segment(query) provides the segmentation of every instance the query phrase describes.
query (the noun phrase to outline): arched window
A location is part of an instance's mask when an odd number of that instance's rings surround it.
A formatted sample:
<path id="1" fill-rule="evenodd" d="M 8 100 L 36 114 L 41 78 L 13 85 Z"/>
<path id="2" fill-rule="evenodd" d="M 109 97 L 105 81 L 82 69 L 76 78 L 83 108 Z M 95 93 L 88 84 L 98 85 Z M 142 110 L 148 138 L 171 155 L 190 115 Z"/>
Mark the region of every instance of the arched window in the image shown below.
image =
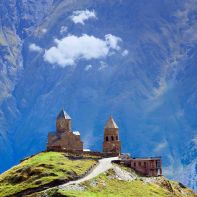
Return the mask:
<path id="1" fill-rule="evenodd" d="M 106 137 L 106 141 L 108 141 L 109 140 L 107 135 Z"/>
<path id="2" fill-rule="evenodd" d="M 111 140 L 114 141 L 114 137 L 112 136 L 111 135 Z"/>
<path id="3" fill-rule="evenodd" d="M 118 136 L 116 136 L 116 140 L 118 141 Z"/>

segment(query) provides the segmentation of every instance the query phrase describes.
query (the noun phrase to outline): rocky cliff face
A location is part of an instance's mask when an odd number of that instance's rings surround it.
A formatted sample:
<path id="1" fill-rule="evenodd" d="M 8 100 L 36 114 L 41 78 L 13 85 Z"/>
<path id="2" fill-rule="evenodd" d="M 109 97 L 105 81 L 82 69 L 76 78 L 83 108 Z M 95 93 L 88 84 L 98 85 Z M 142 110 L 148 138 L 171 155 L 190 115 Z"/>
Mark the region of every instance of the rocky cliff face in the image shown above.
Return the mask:
<path id="1" fill-rule="evenodd" d="M 196 183 L 197 177 L 197 143 L 196 138 L 197 140 L 196 136 L 189 144 L 187 148 L 185 153 L 184 153 L 182 158 L 183 168 L 177 174 L 176 179 L 179 179 L 183 184 L 188 185 L 194 190 L 196 190 L 197 186 L 197 181 Z"/>
<path id="2" fill-rule="evenodd" d="M 182 152 L 187 148 L 186 143 L 194 138 L 197 126 L 195 119 L 197 115 L 196 96 L 196 34 L 196 1 L 150 1 L 148 4 L 142 1 L 94 1 L 85 0 L 81 2 L 68 0 L 60 1 L 45 0 L 39 1 L 11 1 L 0 2 L 1 15 L 0 24 L 0 112 L 0 142 L 1 146 L 0 155 L 6 161 L 1 167 L 2 172 L 25 155 L 29 155 L 45 148 L 47 132 L 54 129 L 56 114 L 63 106 L 73 119 L 74 127 L 79 128 L 86 145 L 95 149 L 100 149 L 103 137 L 103 126 L 109 115 L 113 114 L 118 124 L 124 152 L 130 152 L 134 155 L 141 156 L 147 156 L 162 155 L 164 160 L 165 172 L 169 177 L 174 177 L 175 169 L 182 168 Z M 71 16 L 77 15 L 76 10 L 94 11 L 94 14 L 86 12 L 90 19 L 84 20 L 75 17 L 75 21 Z M 91 51 L 80 50 L 81 43 L 88 48 L 93 47 Z M 69 48 L 71 42 L 73 47 Z M 95 56 L 95 45 L 97 54 Z M 74 59 L 74 63 L 70 62 Z"/>
<path id="3" fill-rule="evenodd" d="M 0 52 L 1 56 L 0 63 L 0 107 L 0 122 L 1 120 L 0 129 L 0 140 L 1 148 L 0 155 L 4 160 L 3 169 L 13 163 L 13 154 L 16 154 L 13 147 L 14 142 L 12 141 L 11 137 L 14 132 L 16 122 L 21 114 L 18 108 L 17 103 L 17 99 L 14 95 L 14 91 L 18 82 L 19 82 L 24 71 L 23 58 L 24 60 L 23 51 L 23 44 L 26 38 L 30 36 L 35 29 L 36 26 L 41 22 L 48 12 L 51 7 L 52 1 L 42 1 L 36 2 L 32 1 L 27 3 L 27 1 L 22 0 L 18 1 L 12 0 L 14 1 L 0 1 L 0 8 L 1 11 L 0 16 L 1 17 L 0 24 Z"/>

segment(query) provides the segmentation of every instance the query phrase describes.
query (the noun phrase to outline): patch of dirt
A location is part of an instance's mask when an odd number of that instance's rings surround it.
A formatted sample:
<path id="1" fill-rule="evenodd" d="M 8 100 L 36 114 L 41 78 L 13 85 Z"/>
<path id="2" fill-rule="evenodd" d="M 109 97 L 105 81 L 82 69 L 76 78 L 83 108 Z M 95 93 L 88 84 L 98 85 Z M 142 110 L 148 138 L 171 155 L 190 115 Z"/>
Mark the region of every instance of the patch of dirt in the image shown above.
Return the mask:
<path id="1" fill-rule="evenodd" d="M 50 169 L 52 169 L 55 167 L 53 165 L 49 164 L 41 164 L 37 166 Z"/>
<path id="2" fill-rule="evenodd" d="M 28 178 L 22 175 L 15 175 L 17 176 L 10 177 L 8 178 L 8 182 L 14 184 L 20 183 L 28 179 Z"/>
<path id="3" fill-rule="evenodd" d="M 67 185 L 61 189 L 66 190 L 71 190 L 80 191 L 84 191 L 85 189 L 85 187 L 81 185 L 77 184 L 70 184 L 72 185 Z"/>

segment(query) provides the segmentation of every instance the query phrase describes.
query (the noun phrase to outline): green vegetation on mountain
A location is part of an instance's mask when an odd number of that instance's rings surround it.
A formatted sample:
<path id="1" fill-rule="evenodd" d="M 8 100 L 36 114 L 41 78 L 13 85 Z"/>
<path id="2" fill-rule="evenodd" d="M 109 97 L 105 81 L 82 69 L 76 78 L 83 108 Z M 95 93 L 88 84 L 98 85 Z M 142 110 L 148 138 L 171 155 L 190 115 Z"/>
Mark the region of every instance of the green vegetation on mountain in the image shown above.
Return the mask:
<path id="1" fill-rule="evenodd" d="M 82 197 L 106 197 L 104 196 L 113 197 L 167 197 L 197 197 L 192 191 L 181 184 L 176 182 L 170 181 L 163 177 L 142 177 L 129 168 L 117 164 L 111 169 L 90 180 L 81 183 L 76 185 L 71 185 L 60 187 L 56 187 L 62 184 L 69 181 L 78 179 L 86 174 L 93 166 L 97 164 L 97 158 L 87 155 L 83 156 L 70 155 L 69 157 L 66 153 L 50 152 L 43 153 L 40 153 L 32 157 L 27 158 L 18 165 L 0 175 L 0 196 L 3 197 L 11 196 L 40 197 Z M 128 179 L 124 178 L 126 177 L 131 177 Z"/>
<path id="2" fill-rule="evenodd" d="M 78 188 L 74 189 L 70 187 L 71 189 L 66 190 L 54 188 L 41 192 L 30 195 L 27 197 L 46 197 L 44 196 L 53 197 L 79 197 L 77 196 L 84 197 L 122 197 L 195 197 L 196 195 L 189 189 L 178 183 L 168 180 L 163 177 L 159 177 L 149 178 L 137 176 L 139 178 L 129 181 L 120 180 L 113 169 L 110 170 L 91 180 L 80 184 Z"/>
<path id="3" fill-rule="evenodd" d="M 59 184 L 71 180 L 75 179 L 84 175 L 92 166 L 96 164 L 96 160 L 86 158 L 82 159 L 70 159 L 63 154 L 65 153 L 51 152 L 47 152 L 45 153 L 41 153 L 21 162 L 20 164 L 12 168 L 4 173 L 0 175 L 0 196 L 3 197 L 14 195 L 25 190 L 30 189 L 36 188 L 43 187 L 49 184 L 55 185 L 55 183 Z"/>

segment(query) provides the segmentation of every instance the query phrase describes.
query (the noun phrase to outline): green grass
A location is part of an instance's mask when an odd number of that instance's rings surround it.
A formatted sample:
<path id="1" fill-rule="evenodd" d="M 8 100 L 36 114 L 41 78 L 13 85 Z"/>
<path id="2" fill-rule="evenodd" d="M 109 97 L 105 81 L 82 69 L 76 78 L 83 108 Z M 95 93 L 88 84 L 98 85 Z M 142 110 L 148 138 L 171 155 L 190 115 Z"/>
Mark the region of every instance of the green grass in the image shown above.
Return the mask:
<path id="1" fill-rule="evenodd" d="M 73 161 L 70 157 L 65 157 L 66 154 L 54 152 L 49 152 L 45 153 L 41 153 L 24 161 L 17 166 L 14 167 L 0 176 L 0 197 L 10 196 L 26 189 L 40 187 L 55 180 L 55 181 L 64 180 L 71 180 L 75 177 L 78 177 L 82 175 L 91 167 L 96 164 L 96 161 L 86 156 L 82 159 L 75 157 Z M 83 191 L 69 190 L 63 190 L 56 187 L 43 191 L 28 195 L 28 197 L 76 197 L 80 196 L 81 197 L 187 197 L 197 197 L 191 190 L 176 182 L 169 181 L 163 177 L 159 177 L 155 179 L 151 183 L 145 182 L 145 178 L 138 176 L 138 178 L 132 181 L 127 181 L 119 180 L 116 178 L 114 170 L 110 169 L 109 171 L 81 184 L 84 189 Z M 126 170 L 131 173 L 135 173 L 132 169 L 120 166 L 124 170 Z"/>
<path id="2" fill-rule="evenodd" d="M 58 196 L 57 193 L 61 196 L 78 197 L 78 196 L 83 197 L 134 197 L 179 197 L 183 196 L 192 197 L 196 196 L 196 195 L 186 188 L 174 187 L 172 183 L 173 191 L 169 190 L 167 187 L 163 186 L 160 182 L 170 183 L 169 182 L 169 181 L 164 178 L 159 178 L 159 182 L 158 184 L 152 183 L 146 183 L 142 180 L 140 178 L 132 181 L 124 181 L 113 178 L 114 172 L 113 170 L 109 170 L 106 174 L 103 174 L 90 181 L 85 182 L 82 184 L 85 188 L 85 190 L 83 191 L 76 191 L 72 190 L 68 191 L 62 190 L 57 190 L 55 195 L 53 196 Z M 176 186 L 178 186 L 178 183 L 176 183 Z"/>
<path id="3" fill-rule="evenodd" d="M 33 157 L 26 160 L 2 174 L 0 176 L 0 196 L 3 197 L 12 195 L 22 191 L 26 189 L 39 187 L 46 184 L 50 183 L 53 181 L 71 180 L 76 177 L 82 176 L 89 169 L 96 164 L 96 161 L 91 159 L 82 159 L 72 160 L 65 157 L 63 153 L 53 152 L 47 152 L 45 153 L 41 153 Z"/>
<path id="4" fill-rule="evenodd" d="M 97 184 L 92 186 L 91 181 L 86 182 L 83 184 L 86 188 L 86 190 L 81 192 L 75 191 L 68 191 L 60 190 L 60 194 L 67 196 L 80 196 L 103 197 L 105 196 L 112 197 L 130 196 L 135 197 L 142 196 L 146 197 L 151 196 L 159 197 L 161 196 L 165 196 L 166 192 L 159 187 L 155 185 L 150 184 L 146 184 L 142 181 L 140 180 L 130 181 L 132 182 L 119 180 L 111 177 L 114 173 L 111 169 L 107 174 L 104 174 L 93 180 Z"/>

